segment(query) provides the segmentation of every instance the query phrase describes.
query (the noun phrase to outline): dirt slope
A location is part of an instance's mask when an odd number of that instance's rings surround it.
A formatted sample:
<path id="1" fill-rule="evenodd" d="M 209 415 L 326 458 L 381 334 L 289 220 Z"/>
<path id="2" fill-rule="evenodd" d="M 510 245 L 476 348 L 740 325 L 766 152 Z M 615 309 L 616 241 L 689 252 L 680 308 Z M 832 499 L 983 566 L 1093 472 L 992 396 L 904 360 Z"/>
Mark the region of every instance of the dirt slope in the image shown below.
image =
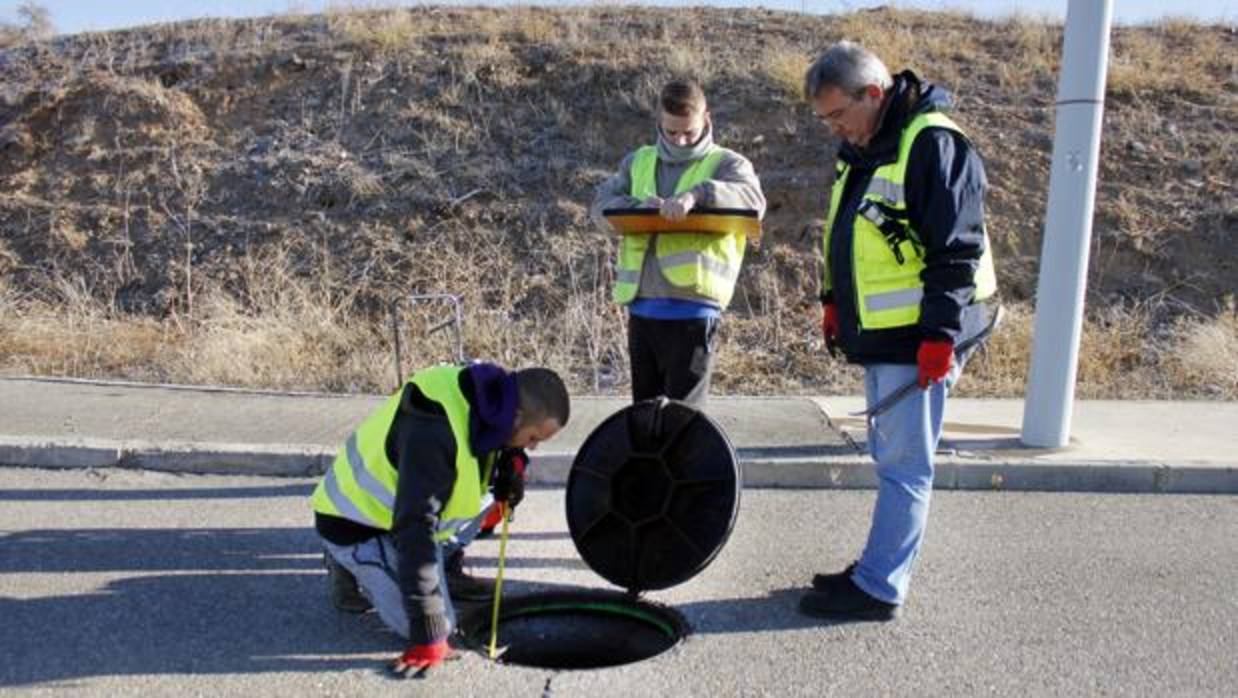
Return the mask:
<path id="1" fill-rule="evenodd" d="M 653 92 L 670 75 L 692 74 L 706 84 L 721 142 L 751 157 L 770 197 L 765 243 L 750 251 L 725 334 L 718 389 L 733 392 L 852 389 L 856 375 L 823 358 L 814 320 L 819 234 L 835 147 L 794 92 L 807 59 L 836 38 L 859 38 L 883 54 L 895 69 L 909 67 L 956 93 L 959 119 L 988 159 L 990 223 L 1005 301 L 1017 310 L 994 359 L 980 366 L 970 390 L 994 395 L 1021 391 L 1047 188 L 1060 27 L 1027 20 L 986 22 L 955 14 L 880 10 L 820 18 L 759 10 L 660 9 L 423 9 L 203 22 L 67 37 L 0 50 L 0 273 L 9 343 L 0 338 L 0 366 L 7 370 L 354 389 L 382 388 L 387 367 L 331 373 L 351 343 L 369 345 L 374 364 L 389 351 L 389 304 L 407 293 L 448 292 L 464 296 L 466 353 L 517 363 L 547 361 L 568 371 L 578 389 L 622 390 L 627 373 L 621 314 L 606 301 L 615 241 L 589 227 L 585 213 L 593 188 L 633 145 L 651 138 Z M 1115 30 L 1089 285 L 1089 345 L 1098 352 L 1081 374 L 1084 395 L 1234 396 L 1227 354 L 1185 367 L 1180 355 L 1192 341 L 1209 351 L 1235 338 L 1235 133 L 1238 39 L 1230 27 L 1173 24 Z M 167 358 L 169 344 L 200 344 L 221 326 L 223 305 L 260 328 L 286 322 L 299 345 L 326 347 L 321 368 L 275 377 L 201 373 L 203 354 Z M 112 323 L 151 323 L 162 339 L 122 360 L 41 361 L 38 342 L 17 342 L 18 324 L 41 312 L 81 318 L 86 303 Z M 419 338 L 420 315 L 403 312 L 405 361 L 443 359 L 444 346 Z M 288 337 L 255 351 L 289 352 Z"/>

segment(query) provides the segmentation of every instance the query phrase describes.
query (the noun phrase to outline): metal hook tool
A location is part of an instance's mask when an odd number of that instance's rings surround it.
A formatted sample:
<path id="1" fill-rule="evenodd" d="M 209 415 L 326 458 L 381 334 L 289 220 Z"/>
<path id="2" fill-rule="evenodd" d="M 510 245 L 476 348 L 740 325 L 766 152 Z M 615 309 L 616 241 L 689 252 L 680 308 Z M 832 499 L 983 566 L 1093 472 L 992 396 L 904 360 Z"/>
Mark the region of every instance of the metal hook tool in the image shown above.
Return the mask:
<path id="1" fill-rule="evenodd" d="M 866 420 L 866 427 L 871 432 L 875 427 L 875 421 L 878 416 L 886 412 L 919 387 L 918 380 L 913 379 L 883 397 L 866 410 L 850 413 L 851 416 L 864 416 Z M 954 351 L 957 363 L 962 363 L 989 338 L 999 325 L 1004 317 L 1004 308 L 999 305 L 983 330 L 956 347 Z"/>

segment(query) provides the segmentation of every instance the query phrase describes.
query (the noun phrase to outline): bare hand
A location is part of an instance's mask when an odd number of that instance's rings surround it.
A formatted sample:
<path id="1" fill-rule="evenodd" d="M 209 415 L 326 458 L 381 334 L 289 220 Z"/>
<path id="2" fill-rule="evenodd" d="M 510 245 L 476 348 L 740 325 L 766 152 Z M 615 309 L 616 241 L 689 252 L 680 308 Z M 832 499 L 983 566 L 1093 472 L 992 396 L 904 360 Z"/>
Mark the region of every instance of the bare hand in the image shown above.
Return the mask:
<path id="1" fill-rule="evenodd" d="M 690 192 L 685 192 L 672 198 L 663 201 L 660 210 L 662 216 L 671 221 L 678 221 L 684 219 L 695 205 L 696 201 L 695 195 Z"/>

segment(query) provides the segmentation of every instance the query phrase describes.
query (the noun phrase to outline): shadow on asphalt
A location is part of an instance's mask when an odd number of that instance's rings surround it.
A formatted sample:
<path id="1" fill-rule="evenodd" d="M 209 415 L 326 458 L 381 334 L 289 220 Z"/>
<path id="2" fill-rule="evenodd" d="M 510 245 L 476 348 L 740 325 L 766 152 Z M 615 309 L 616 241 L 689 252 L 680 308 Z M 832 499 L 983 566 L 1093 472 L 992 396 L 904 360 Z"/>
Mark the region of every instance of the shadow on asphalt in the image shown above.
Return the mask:
<path id="1" fill-rule="evenodd" d="M 373 613 L 361 618 L 338 613 L 328 605 L 318 546 L 311 528 L 300 529 L 50 530 L 25 531 L 0 537 L 0 575 L 45 574 L 54 590 L 61 574 L 118 573 L 125 576 L 73 594 L 26 599 L 0 596 L 0 614 L 5 630 L 0 637 L 0 687 L 55 683 L 96 676 L 324 671 L 374 667 L 380 656 L 398 651 L 401 640 L 385 631 Z"/>
<path id="2" fill-rule="evenodd" d="M 0 490 L 0 501 L 126 501 L 159 500 L 226 499 L 290 497 L 309 498 L 315 485 L 311 484 L 289 484 L 274 486 L 217 488 L 213 489 L 120 489 L 116 490 L 96 489 L 20 489 Z"/>
<path id="3" fill-rule="evenodd" d="M 678 605 L 673 607 L 686 617 L 692 629 L 692 634 L 713 634 L 739 632 L 745 633 L 771 631 L 780 631 L 816 627 L 828 627 L 839 623 L 809 617 L 798 613 L 799 598 L 808 590 L 804 587 L 771 590 L 764 596 L 709 600 Z"/>
<path id="4" fill-rule="evenodd" d="M 256 529 L 32 529 L 0 536 L 0 574 L 178 571 L 243 572 L 248 571 L 293 571 L 322 570 L 321 547 L 312 528 Z"/>

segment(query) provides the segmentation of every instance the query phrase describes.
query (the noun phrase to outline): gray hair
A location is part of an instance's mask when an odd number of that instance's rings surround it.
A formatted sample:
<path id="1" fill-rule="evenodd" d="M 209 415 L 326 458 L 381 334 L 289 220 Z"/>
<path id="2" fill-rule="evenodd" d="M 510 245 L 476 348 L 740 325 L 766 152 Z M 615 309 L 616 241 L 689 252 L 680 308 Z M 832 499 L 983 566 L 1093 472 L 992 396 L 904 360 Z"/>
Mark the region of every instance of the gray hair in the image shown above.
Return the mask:
<path id="1" fill-rule="evenodd" d="M 884 91 L 892 86 L 893 80 L 887 67 L 875 54 L 856 43 L 846 40 L 842 40 L 832 45 L 814 61 L 805 74 L 804 91 L 806 99 L 814 99 L 827 88 L 836 87 L 850 94 L 858 94 L 869 85 L 877 85 Z"/>

